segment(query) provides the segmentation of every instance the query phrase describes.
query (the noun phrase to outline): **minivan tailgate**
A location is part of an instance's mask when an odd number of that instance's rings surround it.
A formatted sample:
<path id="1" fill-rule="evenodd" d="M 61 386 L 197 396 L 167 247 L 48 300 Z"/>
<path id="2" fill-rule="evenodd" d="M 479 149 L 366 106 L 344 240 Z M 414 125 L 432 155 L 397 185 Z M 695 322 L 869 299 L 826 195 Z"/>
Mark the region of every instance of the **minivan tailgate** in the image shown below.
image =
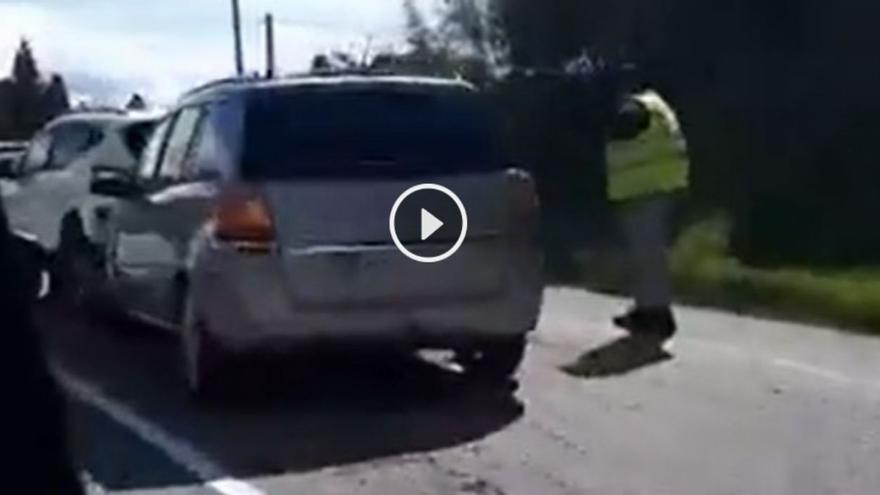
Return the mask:
<path id="1" fill-rule="evenodd" d="M 297 304 L 328 304 L 417 303 L 460 298 L 489 297 L 504 290 L 507 260 L 504 236 L 508 219 L 504 172 L 487 172 L 455 176 L 421 178 L 417 181 L 378 179 L 342 181 L 338 179 L 280 182 L 271 183 L 264 188 L 274 214 L 276 233 L 286 279 L 292 297 Z M 419 263 L 404 256 L 395 246 L 390 236 L 389 217 L 396 199 L 411 187 L 422 183 L 434 183 L 447 187 L 458 195 L 467 210 L 469 227 L 464 244 L 451 258 L 436 264 Z M 407 247 L 416 254 L 432 246 L 420 243 Z M 445 246 L 456 239 L 431 239 Z"/>
<path id="2" fill-rule="evenodd" d="M 497 240 L 468 241 L 450 260 L 437 264 L 424 264 L 415 262 L 405 257 L 393 246 L 355 246 L 351 248 L 330 248 L 300 251 L 289 250 L 283 255 L 289 289 L 297 304 L 312 305 L 405 304 L 415 305 L 492 296 L 504 288 L 503 264 L 486 262 L 491 259 L 498 259 Z"/>

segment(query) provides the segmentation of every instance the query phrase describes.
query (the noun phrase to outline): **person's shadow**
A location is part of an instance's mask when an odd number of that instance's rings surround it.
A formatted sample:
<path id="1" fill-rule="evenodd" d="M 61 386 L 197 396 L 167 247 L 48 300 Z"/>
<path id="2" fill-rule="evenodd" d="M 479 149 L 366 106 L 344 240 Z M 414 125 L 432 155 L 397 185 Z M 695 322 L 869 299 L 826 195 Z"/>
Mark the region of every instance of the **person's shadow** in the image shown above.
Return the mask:
<path id="1" fill-rule="evenodd" d="M 647 366 L 661 363 L 673 358 L 672 354 L 663 349 L 663 341 L 655 338 L 629 335 L 614 340 L 586 352 L 572 362 L 559 367 L 562 371 L 572 376 L 583 378 L 605 378 L 625 374 Z"/>

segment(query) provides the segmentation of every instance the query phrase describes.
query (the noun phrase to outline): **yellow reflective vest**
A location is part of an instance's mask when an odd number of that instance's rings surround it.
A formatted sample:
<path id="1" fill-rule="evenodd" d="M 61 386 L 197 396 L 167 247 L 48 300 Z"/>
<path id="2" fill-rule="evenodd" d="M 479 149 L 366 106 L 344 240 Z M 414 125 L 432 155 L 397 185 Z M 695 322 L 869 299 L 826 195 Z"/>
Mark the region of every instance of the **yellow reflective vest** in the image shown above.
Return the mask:
<path id="1" fill-rule="evenodd" d="M 684 141 L 681 135 L 677 119 L 669 106 L 655 92 L 647 92 L 636 96 L 651 112 L 651 126 L 633 140 L 611 141 L 607 148 L 607 198 L 614 202 L 631 200 L 646 196 L 671 193 L 686 189 L 689 184 L 689 162 Z"/>

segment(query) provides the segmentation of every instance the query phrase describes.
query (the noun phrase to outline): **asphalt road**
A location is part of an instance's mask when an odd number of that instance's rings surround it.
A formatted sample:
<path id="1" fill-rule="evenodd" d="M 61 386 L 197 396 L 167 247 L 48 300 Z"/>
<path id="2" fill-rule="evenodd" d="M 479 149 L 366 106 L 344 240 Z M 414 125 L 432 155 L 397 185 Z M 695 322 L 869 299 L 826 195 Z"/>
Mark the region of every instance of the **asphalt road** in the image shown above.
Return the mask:
<path id="1" fill-rule="evenodd" d="M 621 306 L 621 301 L 576 290 L 548 290 L 543 319 L 535 335 L 515 393 L 481 389 L 464 382 L 457 373 L 432 362 L 388 356 L 303 356 L 248 369 L 230 390 L 231 401 L 214 409 L 197 407 L 187 400 L 177 376 L 174 339 L 129 326 L 97 325 L 57 310 L 44 309 L 41 319 L 56 370 L 71 398 L 71 422 L 78 460 L 96 492 L 142 494 L 368 494 L 387 495 L 432 494 L 524 495 L 547 494 L 877 494 L 880 484 L 880 339 L 696 309 L 681 309 L 682 335 L 663 353 L 623 338 L 606 321 Z"/>

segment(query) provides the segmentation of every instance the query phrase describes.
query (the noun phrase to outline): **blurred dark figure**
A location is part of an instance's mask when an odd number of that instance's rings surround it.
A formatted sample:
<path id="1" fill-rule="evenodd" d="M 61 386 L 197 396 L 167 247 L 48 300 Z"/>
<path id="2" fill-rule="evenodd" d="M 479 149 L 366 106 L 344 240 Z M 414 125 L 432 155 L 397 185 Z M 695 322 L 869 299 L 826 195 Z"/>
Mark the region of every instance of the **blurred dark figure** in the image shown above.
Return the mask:
<path id="1" fill-rule="evenodd" d="M 7 453 L 3 461 L 4 483 L 9 487 L 27 487 L 23 490 L 13 489 L 15 493 L 30 493 L 44 495 L 75 495 L 84 493 L 69 462 L 62 397 L 48 370 L 47 362 L 43 354 L 40 340 L 31 320 L 32 294 L 26 290 L 25 274 L 21 270 L 20 255 L 14 247 L 4 210 L 0 203 L 0 320 L 4 335 L 3 355 L 0 360 L 3 364 L 1 389 L 4 393 L 5 414 L 0 425 L 0 435 Z"/>
<path id="2" fill-rule="evenodd" d="M 625 314 L 614 318 L 614 324 L 635 334 L 668 339 L 675 334 L 677 327 L 672 308 L 672 292 L 667 253 L 670 239 L 673 206 L 678 196 L 689 187 L 689 167 L 685 144 L 675 112 L 657 93 L 649 89 L 639 88 L 634 92 L 623 96 L 617 117 L 611 129 L 607 152 L 607 194 L 617 213 L 628 253 L 631 293 L 635 303 Z"/>
<path id="3" fill-rule="evenodd" d="M 505 150 L 511 157 L 510 162 L 529 168 L 536 180 L 541 201 L 542 235 L 546 257 L 546 273 L 553 282 L 581 282 L 575 254 L 584 247 L 603 243 L 613 223 L 605 192 L 605 130 L 614 113 L 613 99 L 608 91 L 615 85 L 608 83 L 606 73 L 569 73 L 562 70 L 515 70 L 493 89 L 504 122 Z"/>

